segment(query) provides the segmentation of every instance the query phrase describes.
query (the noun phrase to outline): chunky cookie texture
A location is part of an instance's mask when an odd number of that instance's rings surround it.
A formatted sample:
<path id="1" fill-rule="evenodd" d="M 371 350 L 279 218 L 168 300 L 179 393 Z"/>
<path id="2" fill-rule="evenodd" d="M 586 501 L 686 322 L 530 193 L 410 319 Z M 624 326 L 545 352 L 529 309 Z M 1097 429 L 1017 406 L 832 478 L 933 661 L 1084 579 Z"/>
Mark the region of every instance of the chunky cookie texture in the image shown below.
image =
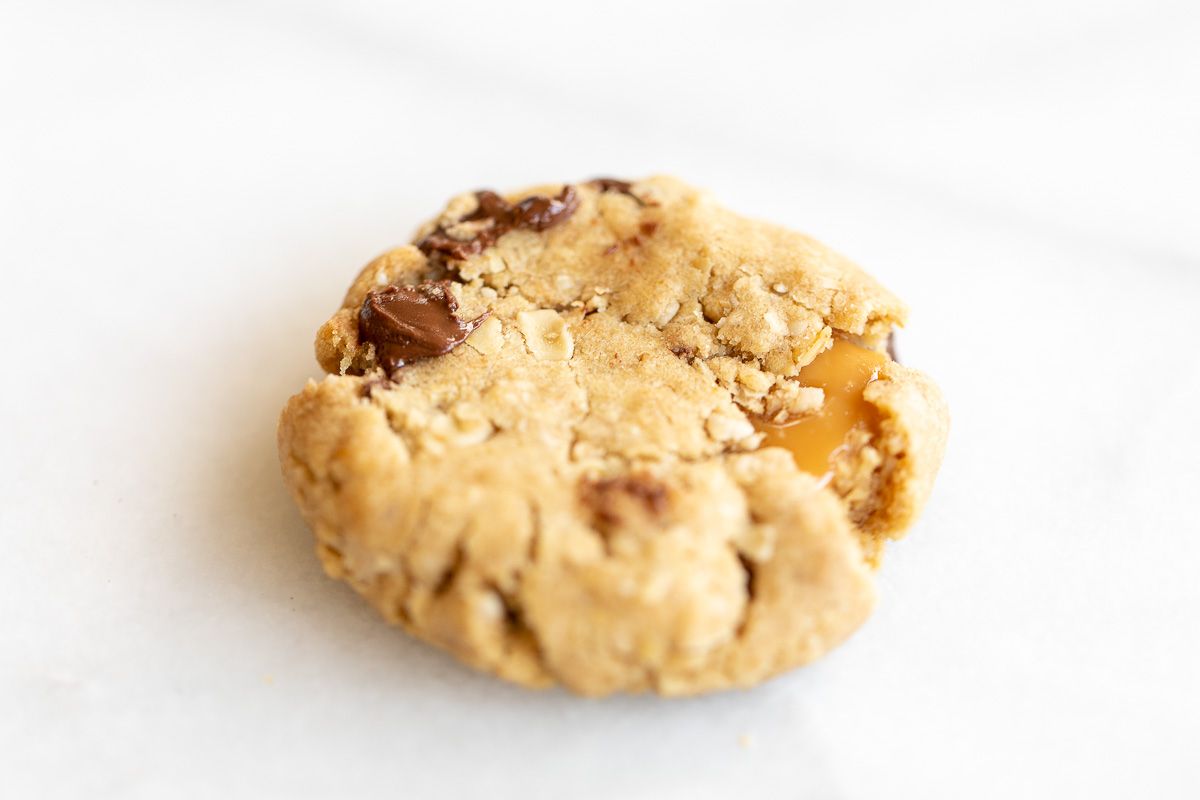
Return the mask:
<path id="1" fill-rule="evenodd" d="M 291 398 L 281 416 L 278 440 L 284 478 L 316 535 L 318 553 L 329 575 L 346 580 L 388 619 L 479 668 L 531 687 L 558 683 L 585 695 L 648 690 L 678 696 L 755 683 L 820 656 L 851 634 L 869 614 L 874 600 L 872 576 L 885 544 L 910 526 L 929 495 L 947 437 L 948 414 L 932 381 L 888 356 L 888 344 L 906 312 L 900 301 L 849 261 L 806 236 L 733 214 L 678 180 L 662 177 L 633 182 L 610 179 L 540 187 L 504 197 L 484 190 L 455 197 L 412 241 L 368 263 L 316 340 L 317 358 L 329 375 Z"/>

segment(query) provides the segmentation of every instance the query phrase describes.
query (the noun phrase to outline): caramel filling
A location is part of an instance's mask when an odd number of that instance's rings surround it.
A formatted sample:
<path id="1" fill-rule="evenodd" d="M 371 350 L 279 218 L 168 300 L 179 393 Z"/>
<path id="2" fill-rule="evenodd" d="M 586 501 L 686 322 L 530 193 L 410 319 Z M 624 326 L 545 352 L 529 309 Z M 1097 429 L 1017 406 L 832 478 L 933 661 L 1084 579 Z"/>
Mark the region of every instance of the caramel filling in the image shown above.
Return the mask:
<path id="1" fill-rule="evenodd" d="M 826 396 L 820 411 L 781 426 L 760 420 L 755 423 L 757 430 L 765 434 L 762 447 L 777 446 L 790 450 L 800 470 L 822 477 L 831 470 L 831 460 L 845 441 L 847 434 L 858 428 L 875 429 L 878 421 L 878 410 L 862 398 L 865 385 L 876 378 L 880 367 L 887 359 L 886 355 L 860 347 L 840 339 L 835 339 L 832 345 L 801 370 L 799 377 L 802 386 L 820 387 Z"/>

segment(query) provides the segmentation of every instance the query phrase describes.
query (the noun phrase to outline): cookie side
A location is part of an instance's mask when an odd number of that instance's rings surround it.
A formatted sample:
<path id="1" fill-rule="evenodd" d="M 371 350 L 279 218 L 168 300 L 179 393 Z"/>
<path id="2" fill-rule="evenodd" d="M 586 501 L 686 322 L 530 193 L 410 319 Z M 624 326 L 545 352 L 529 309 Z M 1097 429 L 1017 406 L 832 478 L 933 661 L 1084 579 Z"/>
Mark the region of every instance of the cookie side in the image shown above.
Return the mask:
<path id="1" fill-rule="evenodd" d="M 519 434 L 498 433 L 486 446 L 452 446 L 435 457 L 397 435 L 385 406 L 360 397 L 361 379 L 330 376 L 290 400 L 281 417 L 279 444 L 286 482 L 318 537 L 318 551 L 328 574 L 347 581 L 391 621 L 474 666 L 531 687 L 557 682 L 583 694 L 652 690 L 667 694 L 686 694 L 751 684 L 817 657 L 849 635 L 866 618 L 874 599 L 870 576 L 841 505 L 812 479 L 789 468 L 785 454 L 769 451 L 664 465 L 642 464 L 633 472 L 613 474 L 571 463 L 564 442 L 557 458 L 541 447 L 523 446 Z"/>

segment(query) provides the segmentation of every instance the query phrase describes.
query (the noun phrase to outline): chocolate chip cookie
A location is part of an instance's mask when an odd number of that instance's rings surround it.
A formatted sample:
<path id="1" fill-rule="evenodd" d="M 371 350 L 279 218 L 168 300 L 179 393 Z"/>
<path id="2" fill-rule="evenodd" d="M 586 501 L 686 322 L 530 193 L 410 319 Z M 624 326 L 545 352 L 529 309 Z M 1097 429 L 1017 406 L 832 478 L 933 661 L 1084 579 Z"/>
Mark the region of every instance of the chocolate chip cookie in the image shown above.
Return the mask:
<path id="1" fill-rule="evenodd" d="M 328 375 L 291 398 L 281 416 L 277 441 L 284 477 L 316 538 L 326 572 L 349 583 L 388 619 L 478 668 L 531 687 L 558 683 L 585 695 L 648 690 L 677 696 L 753 684 L 818 657 L 850 635 L 869 614 L 874 600 L 872 577 L 885 544 L 910 526 L 929 495 L 946 440 L 949 417 L 939 391 L 927 377 L 889 356 L 889 341 L 907 313 L 900 301 L 854 264 L 806 236 L 733 214 L 678 180 L 660 177 L 633 182 L 606 179 L 536 188 L 504 196 L 485 190 L 457 196 L 405 246 L 389 251 L 363 268 L 339 309 L 317 332 L 316 356 Z"/>

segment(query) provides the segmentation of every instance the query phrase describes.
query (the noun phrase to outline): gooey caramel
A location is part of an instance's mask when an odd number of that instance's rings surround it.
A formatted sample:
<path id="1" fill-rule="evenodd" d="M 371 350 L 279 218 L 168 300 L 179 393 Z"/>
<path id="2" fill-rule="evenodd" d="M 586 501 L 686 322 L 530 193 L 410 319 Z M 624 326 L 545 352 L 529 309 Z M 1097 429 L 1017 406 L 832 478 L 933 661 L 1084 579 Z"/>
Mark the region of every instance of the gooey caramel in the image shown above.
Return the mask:
<path id="1" fill-rule="evenodd" d="M 826 396 L 820 411 L 784 425 L 777 425 L 761 420 L 755 422 L 756 429 L 766 435 L 761 447 L 776 446 L 788 449 L 801 470 L 819 477 L 830 472 L 832 458 L 851 431 L 860 428 L 874 430 L 878 421 L 878 410 L 863 398 L 863 390 L 878 374 L 879 369 L 888 358 L 883 354 L 863 348 L 841 339 L 835 339 L 831 347 L 819 355 L 799 372 L 800 385 L 821 388 Z"/>

